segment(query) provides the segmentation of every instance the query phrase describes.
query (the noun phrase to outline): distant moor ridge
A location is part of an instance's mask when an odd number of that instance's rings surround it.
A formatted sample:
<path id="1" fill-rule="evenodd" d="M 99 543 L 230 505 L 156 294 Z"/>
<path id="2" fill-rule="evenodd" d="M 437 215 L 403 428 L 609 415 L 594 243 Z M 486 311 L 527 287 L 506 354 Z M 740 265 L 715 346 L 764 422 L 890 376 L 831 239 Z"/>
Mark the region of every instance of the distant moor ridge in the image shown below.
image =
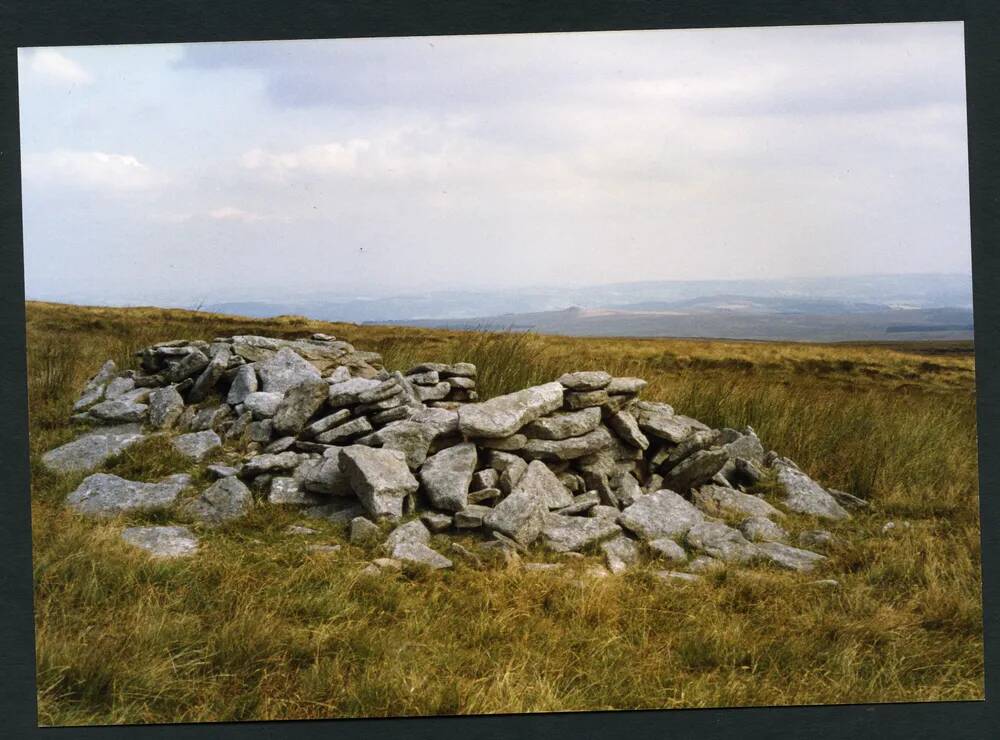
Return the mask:
<path id="1" fill-rule="evenodd" d="M 661 563 L 656 575 L 671 581 L 697 579 L 699 573 L 724 565 L 763 564 L 805 573 L 821 567 L 834 534 L 828 530 L 868 504 L 849 493 L 824 488 L 791 460 L 767 449 L 752 429 L 713 429 L 662 402 L 640 399 L 647 381 L 587 368 L 513 393 L 484 400 L 478 397 L 474 364 L 425 362 L 402 372 L 383 367 L 381 357 L 324 334 L 293 340 L 254 336 L 160 342 L 138 352 L 138 369 L 120 370 L 109 360 L 87 384 L 73 410 L 81 436 L 43 455 L 42 465 L 61 474 L 88 474 L 65 502 L 82 516 L 109 519 L 138 512 L 160 511 L 173 524 L 122 528 L 124 540 L 156 557 L 198 557 L 200 532 L 244 518 L 257 507 L 296 507 L 304 524 L 289 527 L 289 537 L 314 533 L 307 522 L 322 519 L 345 526 L 350 542 L 377 556 L 357 565 L 369 577 L 410 564 L 435 569 L 451 568 L 457 558 L 476 568 L 490 557 L 516 563 L 544 549 L 571 558 L 593 554 L 606 560 L 590 572 L 615 575 L 640 563 Z M 133 445 L 158 438 L 189 465 L 156 482 L 129 480 L 100 471 L 101 466 Z M 559 570 L 560 563 L 535 563 L 523 567 Z M 336 551 L 340 545 L 315 545 L 319 551 Z"/>

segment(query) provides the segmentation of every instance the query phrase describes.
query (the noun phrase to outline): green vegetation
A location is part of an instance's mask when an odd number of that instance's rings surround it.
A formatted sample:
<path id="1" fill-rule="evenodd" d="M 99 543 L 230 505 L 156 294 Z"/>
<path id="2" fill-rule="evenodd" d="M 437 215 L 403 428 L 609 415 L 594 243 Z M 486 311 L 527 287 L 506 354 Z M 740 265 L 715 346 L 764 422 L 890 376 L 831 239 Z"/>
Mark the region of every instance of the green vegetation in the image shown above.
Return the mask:
<path id="1" fill-rule="evenodd" d="M 39 717 L 42 724 L 147 723 L 357 716 L 979 699 L 984 695 L 973 358 L 969 345 L 824 345 L 678 340 L 581 339 L 330 324 L 291 317 L 260 320 L 154 309 L 100 309 L 32 303 L 27 308 Z M 660 582 L 648 562 L 620 578 L 586 579 L 529 573 L 489 560 L 482 571 L 457 561 L 454 571 L 361 577 L 360 565 L 377 553 L 348 545 L 342 529 L 263 505 L 241 522 L 204 533 L 197 558 L 159 563 L 119 541 L 123 521 L 93 523 L 62 509 L 62 499 L 84 476 L 52 476 L 37 463 L 42 452 L 75 436 L 68 412 L 84 382 L 108 356 L 128 366 L 136 348 L 159 340 L 253 333 L 292 337 L 321 330 L 384 354 L 387 366 L 402 368 L 421 360 L 468 360 L 480 366 L 479 390 L 489 396 L 553 378 L 565 370 L 594 367 L 651 381 L 643 397 L 661 400 L 714 426 L 752 424 L 766 445 L 788 455 L 822 482 L 870 498 L 873 510 L 833 529 L 839 540 L 823 568 L 809 577 L 760 568 L 721 571 L 696 584 Z M 127 450 L 108 471 L 146 481 L 191 468 L 155 439 Z M 343 543 L 338 553 L 317 555 L 306 550 L 309 543 Z M 321 533 L 296 537 L 283 533 L 291 523 L 307 523 Z M 839 589 L 811 584 L 820 578 L 836 578 Z M 158 514 L 129 518 L 129 522 L 169 520 Z M 889 519 L 898 523 L 889 535 L 880 530 Z M 793 517 L 795 528 L 816 524 Z M 538 551 L 531 560 L 556 559 Z M 572 571 L 597 561 L 569 564 Z"/>

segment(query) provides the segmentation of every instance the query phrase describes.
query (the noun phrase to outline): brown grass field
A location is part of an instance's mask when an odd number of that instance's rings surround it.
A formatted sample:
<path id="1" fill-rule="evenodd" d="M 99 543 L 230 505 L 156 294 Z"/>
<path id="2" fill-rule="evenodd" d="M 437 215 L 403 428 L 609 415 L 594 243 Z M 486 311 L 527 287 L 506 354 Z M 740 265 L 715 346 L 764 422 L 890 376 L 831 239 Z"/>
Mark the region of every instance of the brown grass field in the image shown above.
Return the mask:
<path id="1" fill-rule="evenodd" d="M 39 719 L 40 724 L 155 723 L 339 717 L 983 699 L 984 684 L 974 370 L 971 344 L 820 345 L 702 340 L 582 338 L 470 333 L 316 322 L 296 317 L 261 320 L 161 309 L 104 309 L 29 302 L 27 309 L 33 543 Z M 184 561 L 154 562 L 117 538 L 124 522 L 168 521 L 164 513 L 96 524 L 65 511 L 61 501 L 84 477 L 50 475 L 37 462 L 43 452 L 76 436 L 67 418 L 82 385 L 107 357 L 131 367 L 135 349 L 156 341 L 249 333 L 291 337 L 322 330 L 384 355 L 387 367 L 404 369 L 417 360 L 468 360 L 480 366 L 479 391 L 487 396 L 552 379 L 565 370 L 600 369 L 650 380 L 643 397 L 666 401 L 713 426 L 753 425 L 766 446 L 790 457 L 821 482 L 869 498 L 872 510 L 832 529 L 839 539 L 822 569 L 808 576 L 758 567 L 724 570 L 693 584 L 659 582 L 647 562 L 620 577 L 582 580 L 489 564 L 481 571 L 458 562 L 452 571 L 363 578 L 358 566 L 375 555 L 348 544 L 343 529 L 321 522 L 322 542 L 344 544 L 336 555 L 314 556 L 284 531 L 296 513 L 260 505 L 248 519 L 203 534 L 200 553 Z M 147 481 L 187 469 L 160 439 L 131 448 L 111 463 L 108 471 Z M 822 588 L 810 581 L 835 578 L 840 588 Z M 792 516 L 792 529 L 818 525 Z M 540 550 L 531 559 L 554 559 Z"/>

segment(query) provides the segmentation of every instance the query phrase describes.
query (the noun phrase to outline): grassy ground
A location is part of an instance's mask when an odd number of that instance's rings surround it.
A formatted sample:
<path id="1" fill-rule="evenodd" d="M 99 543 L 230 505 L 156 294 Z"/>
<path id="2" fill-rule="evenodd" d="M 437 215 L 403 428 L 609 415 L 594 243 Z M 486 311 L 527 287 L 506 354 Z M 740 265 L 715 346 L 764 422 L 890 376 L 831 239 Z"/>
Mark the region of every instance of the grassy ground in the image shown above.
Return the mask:
<path id="1" fill-rule="evenodd" d="M 330 324 L 291 317 L 262 321 L 157 309 L 97 309 L 34 303 L 27 305 L 39 721 L 44 724 L 131 723 L 357 716 L 979 699 L 984 692 L 973 358 L 964 345 L 830 346 L 748 342 L 556 338 Z M 129 365 L 133 350 L 155 341 L 248 333 L 293 336 L 322 330 L 381 353 L 393 369 L 421 360 L 467 360 L 480 365 L 479 390 L 489 396 L 586 366 L 648 378 L 647 398 L 660 399 L 714 426 L 752 424 L 764 441 L 827 484 L 870 498 L 873 511 L 835 528 L 839 541 L 822 570 L 808 577 L 760 568 L 722 571 L 697 584 L 663 583 L 650 575 L 657 566 L 648 562 L 622 577 L 591 580 L 531 573 L 494 563 L 433 574 L 415 570 L 374 579 L 359 577 L 359 565 L 376 554 L 347 544 L 342 529 L 308 521 L 320 534 L 293 538 L 282 531 L 299 520 L 294 513 L 260 505 L 248 520 L 203 534 L 200 555 L 180 562 L 155 562 L 119 542 L 122 521 L 95 524 L 64 511 L 60 502 L 82 477 L 49 475 L 37 462 L 42 452 L 75 436 L 66 418 L 82 383 L 108 357 Z M 129 449 L 108 468 L 129 478 L 152 480 L 186 468 L 159 440 Z M 344 544 L 335 555 L 311 555 L 309 542 Z M 818 578 L 836 578 L 835 590 L 809 583 Z M 129 522 L 168 521 L 160 514 L 129 518 Z M 817 525 L 803 518 L 791 518 L 792 530 Z M 899 525 L 890 534 L 880 531 L 889 519 Z M 531 559 L 555 559 L 539 551 Z"/>

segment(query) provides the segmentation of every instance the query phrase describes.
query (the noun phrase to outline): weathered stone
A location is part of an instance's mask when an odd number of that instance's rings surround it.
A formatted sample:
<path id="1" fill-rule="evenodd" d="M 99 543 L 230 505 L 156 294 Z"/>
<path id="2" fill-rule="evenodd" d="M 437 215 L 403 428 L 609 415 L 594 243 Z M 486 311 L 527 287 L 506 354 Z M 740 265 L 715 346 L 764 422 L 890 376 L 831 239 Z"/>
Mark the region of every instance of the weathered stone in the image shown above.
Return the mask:
<path id="1" fill-rule="evenodd" d="M 89 409 L 88 413 L 93 419 L 106 424 L 114 424 L 138 422 L 144 419 L 148 412 L 148 408 L 146 404 L 131 402 L 121 399 L 106 400 L 96 404 Z"/>
<path id="2" fill-rule="evenodd" d="M 841 506 L 848 510 L 861 510 L 869 508 L 870 504 L 867 500 L 846 492 L 831 488 L 826 490 Z"/>
<path id="3" fill-rule="evenodd" d="M 493 531 L 506 535 L 522 546 L 530 545 L 541 533 L 545 508 L 544 501 L 531 490 L 517 487 L 493 509 L 484 519 L 484 526 Z"/>
<path id="4" fill-rule="evenodd" d="M 693 573 L 702 574 L 724 569 L 726 564 L 722 561 L 716 558 L 706 555 L 701 555 L 691 560 L 687 568 Z"/>
<path id="5" fill-rule="evenodd" d="M 635 417 L 627 411 L 619 410 L 607 415 L 606 423 L 619 438 L 634 447 L 644 450 L 649 447 L 649 440 L 642 432 Z"/>
<path id="6" fill-rule="evenodd" d="M 491 507 L 474 504 L 471 504 L 461 510 L 456 512 L 454 516 L 454 524 L 457 529 L 470 529 L 481 528 L 484 524 L 485 517 L 492 511 Z"/>
<path id="7" fill-rule="evenodd" d="M 297 435 L 303 428 L 310 417 L 317 412 L 326 400 L 328 393 L 328 386 L 323 379 L 317 377 L 306 379 L 292 387 L 286 392 L 275 412 L 273 419 L 275 432 L 279 434 Z"/>
<path id="8" fill-rule="evenodd" d="M 179 435 L 171 440 L 172 447 L 182 455 L 194 461 L 201 461 L 212 452 L 222 447 L 222 440 L 216 432 L 209 430 L 196 432 Z"/>
<path id="9" fill-rule="evenodd" d="M 104 395 L 105 399 L 110 400 L 117 399 L 135 388 L 135 382 L 133 378 L 125 376 L 114 378 L 107 384 Z"/>
<path id="10" fill-rule="evenodd" d="M 206 398 L 220 380 L 226 369 L 230 356 L 230 350 L 224 346 L 214 353 L 209 363 L 198 377 L 188 395 L 188 403 L 198 403 Z"/>
<path id="11" fill-rule="evenodd" d="M 147 483 L 127 480 L 118 476 L 102 473 L 96 473 L 85 478 L 77 488 L 66 497 L 66 505 L 84 515 L 102 518 L 107 518 L 134 511 L 151 511 L 165 508 L 173 504 L 182 490 L 190 484 L 190 476 L 170 476 L 157 483 Z"/>
<path id="12" fill-rule="evenodd" d="M 684 536 L 693 526 L 704 521 L 704 514 L 675 492 L 664 489 L 641 497 L 633 504 L 621 512 L 620 524 L 647 542 L 665 537 L 677 538 Z"/>
<path id="13" fill-rule="evenodd" d="M 165 379 L 171 383 L 178 383 L 186 379 L 202 372 L 208 365 L 210 361 L 207 355 L 200 350 L 196 349 L 186 353 L 177 361 L 169 364 L 164 374 Z"/>
<path id="14" fill-rule="evenodd" d="M 706 554 L 727 563 L 745 563 L 753 560 L 757 553 L 757 546 L 749 542 L 739 531 L 720 522 L 710 522 L 706 521 L 693 525 L 686 534 L 686 541 L 689 546 Z"/>
<path id="15" fill-rule="evenodd" d="M 458 412 L 439 408 L 429 408 L 415 411 L 410 420 L 430 429 L 436 437 L 444 435 L 459 434 L 459 421 Z"/>
<path id="16" fill-rule="evenodd" d="M 470 490 L 479 490 L 489 488 L 497 488 L 499 481 L 499 475 L 498 471 L 492 468 L 485 468 L 474 473 L 470 485 Z"/>
<path id="17" fill-rule="evenodd" d="M 329 555 L 337 553 L 341 550 L 341 545 L 337 544 L 311 544 L 306 547 L 308 553 L 318 555 Z"/>
<path id="18" fill-rule="evenodd" d="M 807 475 L 796 468 L 779 461 L 774 466 L 777 472 L 777 482 L 783 494 L 782 505 L 790 511 L 831 520 L 842 520 L 851 518 L 849 513 L 824 489 Z"/>
<path id="19" fill-rule="evenodd" d="M 123 425 L 115 427 L 108 427 L 87 433 L 75 440 L 48 451 L 42 455 L 41 462 L 49 470 L 59 473 L 74 473 L 87 471 L 95 468 L 132 445 L 145 439 L 138 425 Z"/>
<path id="20" fill-rule="evenodd" d="M 557 552 L 579 551 L 621 533 L 621 529 L 611 518 L 574 517 L 551 513 L 546 513 L 543 518 L 542 539 L 547 548 Z"/>
<path id="21" fill-rule="evenodd" d="M 184 400 L 173 385 L 151 391 L 149 399 L 149 423 L 155 429 L 164 429 L 173 426 L 179 419 L 184 409 Z"/>
<path id="22" fill-rule="evenodd" d="M 361 403 L 361 395 L 382 386 L 383 382 L 375 379 L 356 378 L 330 384 L 329 388 L 328 403 L 331 408 L 338 408 L 351 406 Z"/>
<path id="23" fill-rule="evenodd" d="M 432 426 L 409 420 L 391 423 L 370 435 L 365 441 L 385 449 L 399 450 L 404 453 L 407 464 L 411 469 L 416 469 L 424 463 L 431 443 L 437 435 L 436 429 Z"/>
<path id="24" fill-rule="evenodd" d="M 449 511 L 460 511 L 468 505 L 468 494 L 477 460 L 477 450 L 473 443 L 464 443 L 443 450 L 427 458 L 420 470 L 419 476 L 433 508 Z"/>
<path id="25" fill-rule="evenodd" d="M 752 542 L 775 541 L 785 541 L 788 537 L 788 532 L 765 516 L 753 515 L 742 521 L 739 525 L 739 529 L 746 539 Z"/>
<path id="26" fill-rule="evenodd" d="M 206 472 L 207 472 L 216 479 L 237 475 L 239 471 L 236 467 L 218 464 L 214 464 L 206 466 Z"/>
<path id="27" fill-rule="evenodd" d="M 640 402 L 638 406 L 639 414 L 638 423 L 643 432 L 674 443 L 679 443 L 692 432 L 700 430 L 708 431 L 708 427 L 695 420 L 674 413 L 673 408 L 663 403 Z"/>
<path id="28" fill-rule="evenodd" d="M 550 383 L 494 398 L 484 402 L 465 405 L 458 410 L 460 431 L 468 437 L 506 437 L 513 434 L 529 423 L 561 407 L 563 402 L 563 386 L 558 383 Z"/>
<path id="29" fill-rule="evenodd" d="M 619 509 L 615 506 L 600 504 L 590 508 L 586 513 L 588 518 L 598 518 L 609 519 L 613 521 L 617 521 L 621 513 Z"/>
<path id="30" fill-rule="evenodd" d="M 600 390 L 606 388 L 612 380 L 612 376 L 604 371 L 581 371 L 564 374 L 556 380 L 563 385 L 567 390 L 584 392 Z"/>
<path id="31" fill-rule="evenodd" d="M 365 517 L 358 516 L 354 518 L 350 521 L 349 540 L 351 544 L 363 547 L 373 545 L 381 538 L 381 531 L 378 526 Z"/>
<path id="32" fill-rule="evenodd" d="M 365 512 L 360 503 L 347 498 L 336 498 L 323 505 L 311 507 L 302 510 L 302 515 L 312 518 L 323 519 L 334 524 L 347 524 L 356 517 L 362 516 Z"/>
<path id="33" fill-rule="evenodd" d="M 655 557 L 665 559 L 672 562 L 681 563 L 686 562 L 688 558 L 687 554 L 683 547 L 674 540 L 668 537 L 664 537 L 648 541 L 647 545 L 650 551 Z"/>
<path id="34" fill-rule="evenodd" d="M 608 569 L 614 574 L 620 574 L 624 572 L 632 565 L 638 562 L 640 553 L 636 542 L 624 536 L 619 536 L 602 543 L 600 547 L 604 553 Z"/>
<path id="35" fill-rule="evenodd" d="M 271 479 L 267 501 L 273 505 L 321 505 L 327 501 L 326 497 L 306 491 L 300 481 L 293 477 L 283 476 L 276 476 Z"/>
<path id="36" fill-rule="evenodd" d="M 607 392 L 604 390 L 592 390 L 594 391 L 576 392 L 566 392 L 564 396 L 564 404 L 565 408 L 572 410 L 584 409 L 590 407 L 599 407 L 608 403 L 609 399 Z"/>
<path id="37" fill-rule="evenodd" d="M 559 440 L 530 439 L 521 451 L 526 455 L 535 459 L 558 460 L 569 460 L 595 454 L 612 446 L 612 438 L 606 427 L 601 426 L 583 436 Z"/>
<path id="38" fill-rule="evenodd" d="M 403 514 L 403 499 L 415 493 L 420 485 L 407 466 L 405 454 L 399 450 L 369 448 L 358 444 L 341 450 L 339 460 L 341 469 L 349 476 L 352 488 L 368 513 L 375 517 L 397 517 Z"/>
<path id="39" fill-rule="evenodd" d="M 225 404 L 217 406 L 209 406 L 198 410 L 188 427 L 189 431 L 220 430 L 225 422 L 231 419 L 233 413 L 232 408 Z"/>
<path id="40" fill-rule="evenodd" d="M 252 493 L 238 478 L 231 476 L 217 480 L 206 489 L 199 497 L 185 502 L 182 509 L 185 513 L 196 518 L 209 525 L 217 525 L 246 516 L 252 507 Z"/>
<path id="41" fill-rule="evenodd" d="M 283 398 L 283 394 L 271 392 L 256 391 L 248 394 L 244 399 L 243 403 L 245 410 L 251 412 L 255 420 L 273 417 L 280 405 Z"/>
<path id="42" fill-rule="evenodd" d="M 431 386 L 426 386 L 418 385 L 415 387 L 418 398 L 422 401 L 431 401 L 442 400 L 446 398 L 453 387 L 449 382 L 443 381 Z"/>
<path id="43" fill-rule="evenodd" d="M 501 497 L 502 493 L 499 488 L 474 489 L 468 494 L 468 500 L 470 504 L 488 502 L 495 502 Z"/>
<path id="44" fill-rule="evenodd" d="M 820 563 L 826 559 L 823 555 L 775 542 L 765 542 L 756 545 L 758 556 L 779 567 L 800 572 L 810 572 Z"/>
<path id="45" fill-rule="evenodd" d="M 294 351 L 288 347 L 283 347 L 271 356 L 257 363 L 257 373 L 260 379 L 263 391 L 283 394 L 304 381 L 312 379 L 320 379 L 320 373 L 317 368 Z"/>
<path id="46" fill-rule="evenodd" d="M 582 436 L 596 429 L 601 422 L 601 413 L 599 408 L 589 408 L 574 412 L 557 412 L 534 421 L 524 427 L 522 432 L 531 438 L 550 440 L 563 440 L 568 438 Z"/>
<path id="47" fill-rule="evenodd" d="M 434 370 L 429 370 L 422 372 L 414 373 L 406 375 L 407 380 L 416 385 L 431 386 L 437 385 L 440 381 L 440 376 L 438 371 Z"/>
<path id="48" fill-rule="evenodd" d="M 189 556 L 195 554 L 198 548 L 198 540 L 188 528 L 180 526 L 147 526 L 126 528 L 122 533 L 121 537 L 126 543 L 146 551 L 154 558 L 172 558 Z"/>
<path id="49" fill-rule="evenodd" d="M 290 450 L 298 442 L 294 436 L 285 436 L 271 442 L 264 448 L 263 452 L 267 454 L 276 454 Z"/>
<path id="50" fill-rule="evenodd" d="M 255 421 L 247 425 L 247 436 L 250 441 L 258 443 L 265 443 L 269 441 L 273 432 L 273 424 L 271 419 L 264 419 L 259 421 Z"/>
<path id="51" fill-rule="evenodd" d="M 236 372 L 226 397 L 226 402 L 232 405 L 236 405 L 244 403 L 247 397 L 258 390 L 258 381 L 255 369 L 253 365 L 246 364 L 239 367 Z"/>
<path id="52" fill-rule="evenodd" d="M 451 389 L 463 391 L 474 391 L 476 387 L 476 383 L 474 379 L 465 377 L 448 377 L 445 381 L 450 385 Z"/>
<path id="53" fill-rule="evenodd" d="M 401 542 L 392 551 L 392 557 L 400 561 L 416 563 L 427 566 L 433 570 L 449 568 L 453 566 L 453 562 L 444 556 L 431 549 L 428 545 L 417 542 Z"/>
<path id="54" fill-rule="evenodd" d="M 420 543 L 426 545 L 430 544 L 431 533 L 423 523 L 419 519 L 415 519 L 395 527 L 390 533 L 383 545 L 383 550 L 387 553 L 391 553 L 397 545 L 404 543 Z"/>
<path id="55" fill-rule="evenodd" d="M 517 451 L 523 449 L 529 441 L 527 435 L 520 433 L 516 433 L 507 437 L 499 438 L 483 438 L 475 440 L 476 445 L 487 450 L 512 451 Z"/>
<path id="56" fill-rule="evenodd" d="M 349 475 L 341 469 L 339 454 L 339 448 L 335 448 L 336 453 L 325 457 L 315 466 L 310 469 L 304 477 L 302 482 L 305 489 L 312 492 L 328 494 L 338 496 L 353 496 L 354 492 L 351 486 Z"/>
<path id="57" fill-rule="evenodd" d="M 618 472 L 609 480 L 614 491 L 619 504 L 624 507 L 630 506 L 644 494 L 643 490 L 637 480 L 631 473 L 625 472 Z"/>
<path id="58" fill-rule="evenodd" d="M 452 516 L 440 512 L 428 511 L 421 515 L 421 520 L 430 531 L 436 533 L 445 531 L 452 526 L 453 520 Z"/>
<path id="59" fill-rule="evenodd" d="M 405 405 L 400 405 L 392 408 L 372 413 L 367 416 L 373 427 L 378 428 L 395 421 L 405 420 L 410 418 L 414 415 L 415 411 L 412 407 Z"/>
<path id="60" fill-rule="evenodd" d="M 316 436 L 347 421 L 351 416 L 350 410 L 346 409 L 341 409 L 331 414 L 326 416 L 305 427 L 301 436 L 311 438 Z"/>
<path id="61" fill-rule="evenodd" d="M 549 468 L 542 461 L 531 461 L 516 485 L 514 491 L 525 491 L 540 500 L 546 509 L 559 509 L 571 505 L 574 501 L 572 495 Z"/>
<path id="62" fill-rule="evenodd" d="M 263 454 L 252 457 L 244 464 L 239 475 L 244 478 L 252 478 L 263 474 L 294 469 L 299 463 L 298 455 L 290 450 L 279 454 Z"/>
<path id="63" fill-rule="evenodd" d="M 761 463 L 763 459 L 765 452 L 759 439 L 752 429 L 748 429 L 748 433 L 742 434 L 735 440 L 725 444 L 724 448 L 731 458 L 740 458 L 757 463 Z"/>
<path id="64" fill-rule="evenodd" d="M 831 546 L 835 540 L 834 536 L 831 532 L 824 530 L 809 530 L 799 533 L 798 542 L 803 548 L 826 548 Z"/>
<path id="65" fill-rule="evenodd" d="M 686 458 L 664 475 L 666 485 L 672 489 L 684 491 L 697 487 L 711 480 L 725 466 L 729 459 L 727 452 L 723 449 L 711 449 L 698 451 Z"/>
<path id="66" fill-rule="evenodd" d="M 696 506 L 706 513 L 715 516 L 720 516 L 727 513 L 736 515 L 757 516 L 769 518 L 783 518 L 784 514 L 759 497 L 715 485 L 705 485 L 693 493 L 693 500 Z"/>
<path id="67" fill-rule="evenodd" d="M 117 370 L 116 364 L 112 360 L 108 360 L 104 364 L 94 376 L 88 380 L 80 397 L 73 407 L 74 412 L 80 411 L 92 405 L 100 400 L 104 396 L 104 392 L 107 385 L 114 377 Z"/>
<path id="68" fill-rule="evenodd" d="M 605 389 L 609 394 L 623 394 L 634 395 L 639 393 L 647 386 L 647 382 L 643 379 L 632 377 L 615 377 L 610 382 Z"/>
<path id="69" fill-rule="evenodd" d="M 372 426 L 366 418 L 362 417 L 338 425 L 316 436 L 316 441 L 323 444 L 343 444 L 372 431 Z"/>

